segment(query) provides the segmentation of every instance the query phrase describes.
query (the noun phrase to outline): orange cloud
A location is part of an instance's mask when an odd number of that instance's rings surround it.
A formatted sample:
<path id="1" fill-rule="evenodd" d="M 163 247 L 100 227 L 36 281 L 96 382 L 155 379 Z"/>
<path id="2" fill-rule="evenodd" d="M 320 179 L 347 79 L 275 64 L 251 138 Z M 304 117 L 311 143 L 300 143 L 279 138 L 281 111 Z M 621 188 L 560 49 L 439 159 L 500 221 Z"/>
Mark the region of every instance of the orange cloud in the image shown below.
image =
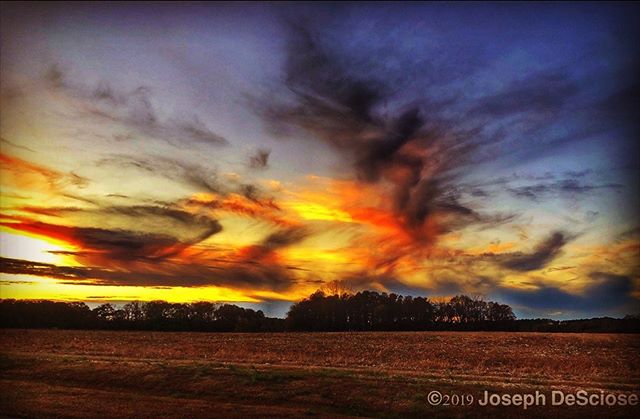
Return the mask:
<path id="1" fill-rule="evenodd" d="M 226 196 L 222 196 L 214 193 L 198 193 L 181 202 L 182 207 L 187 211 L 196 212 L 202 210 L 208 210 L 215 213 L 220 212 L 225 212 L 248 217 L 261 219 L 282 226 L 292 226 L 300 224 L 295 219 L 288 217 L 278 205 L 272 200 L 251 199 L 241 195 L 233 193 Z"/>
<path id="2" fill-rule="evenodd" d="M 84 186 L 87 182 L 87 180 L 73 173 L 67 174 L 35 164 L 19 158 L 2 153 L 0 153 L 0 174 L 2 178 L 3 187 L 11 186 L 23 190 L 30 190 L 39 192 L 52 193 L 58 192 L 62 186 L 67 185 Z"/>

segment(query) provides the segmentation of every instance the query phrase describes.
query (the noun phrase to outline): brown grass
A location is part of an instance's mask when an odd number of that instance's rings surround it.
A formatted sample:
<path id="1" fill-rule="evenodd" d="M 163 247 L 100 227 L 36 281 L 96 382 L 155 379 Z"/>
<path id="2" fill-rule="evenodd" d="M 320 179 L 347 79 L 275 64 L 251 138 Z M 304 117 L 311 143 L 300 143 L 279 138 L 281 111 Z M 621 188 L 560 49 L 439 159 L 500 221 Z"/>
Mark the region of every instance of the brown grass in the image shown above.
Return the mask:
<path id="1" fill-rule="evenodd" d="M 639 410 L 626 408 L 540 408 L 523 411 L 519 408 L 493 408 L 431 407 L 425 398 L 429 391 L 434 390 L 480 395 L 481 391 L 516 392 L 557 389 L 576 389 L 636 392 L 640 389 L 640 338 L 636 335 L 457 332 L 237 334 L 24 330 L 1 330 L 0 334 L 1 378 L 0 414 L 34 417 L 83 416 L 90 407 L 92 416 L 235 417 L 259 416 L 298 417 L 305 415 L 333 416 L 422 415 L 453 417 L 493 415 L 515 417 L 540 414 L 570 417 L 626 416 Z"/>

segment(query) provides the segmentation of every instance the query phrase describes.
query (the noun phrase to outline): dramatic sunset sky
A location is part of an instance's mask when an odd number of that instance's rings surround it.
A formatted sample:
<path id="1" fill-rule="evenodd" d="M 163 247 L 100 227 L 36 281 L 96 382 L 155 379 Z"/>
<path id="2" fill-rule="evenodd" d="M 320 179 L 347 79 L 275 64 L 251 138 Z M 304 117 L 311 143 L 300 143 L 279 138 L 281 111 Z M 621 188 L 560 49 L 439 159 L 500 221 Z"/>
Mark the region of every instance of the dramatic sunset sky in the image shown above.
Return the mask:
<path id="1" fill-rule="evenodd" d="M 1 298 L 31 298 L 89 302 L 145 300 L 236 302 L 265 309 L 266 314 L 283 315 L 290 303 L 334 280 L 343 281 L 349 288 L 441 297 L 462 293 L 510 304 L 519 317 L 573 318 L 638 313 L 640 304 L 639 103 L 638 6 L 595 4 L 389 4 L 332 6 L 294 5 L 114 4 L 4 5 L 1 14 Z"/>

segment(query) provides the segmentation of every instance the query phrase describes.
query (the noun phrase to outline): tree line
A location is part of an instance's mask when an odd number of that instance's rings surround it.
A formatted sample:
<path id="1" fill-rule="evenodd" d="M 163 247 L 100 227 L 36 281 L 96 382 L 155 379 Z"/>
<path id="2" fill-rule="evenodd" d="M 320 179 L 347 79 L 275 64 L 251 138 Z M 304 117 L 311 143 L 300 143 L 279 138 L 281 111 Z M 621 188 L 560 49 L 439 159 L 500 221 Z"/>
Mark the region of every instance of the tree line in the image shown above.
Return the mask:
<path id="1" fill-rule="evenodd" d="M 433 301 L 428 298 L 364 291 L 358 293 L 317 291 L 308 297 L 292 305 L 285 319 L 268 317 L 262 312 L 234 305 L 206 302 L 184 303 L 171 303 L 163 301 L 131 302 L 119 308 L 110 304 L 103 304 L 91 309 L 83 302 L 58 302 L 43 300 L 0 300 L 0 328 L 36 328 L 179 331 L 239 332 L 325 331 L 407 331 L 422 330 L 566 332 L 640 332 L 640 317 L 628 316 L 623 319 L 606 318 L 560 321 L 545 319 L 516 319 L 510 306 L 464 295 L 458 295 L 447 300 Z"/>
<path id="2" fill-rule="evenodd" d="M 414 297 L 368 291 L 354 293 L 328 286 L 325 290 L 320 290 L 292 306 L 287 316 L 285 325 L 287 330 L 310 331 L 404 331 L 426 330 L 538 332 L 597 332 L 620 333 L 640 333 L 640 316 L 627 316 L 623 319 L 605 317 L 579 320 L 517 319 L 509 305 L 484 300 L 478 297 L 473 298 L 465 295 L 455 296 L 447 300 L 433 301 L 424 297 Z"/>
<path id="3" fill-rule="evenodd" d="M 58 302 L 43 300 L 6 300 L 0 300 L 0 327 L 11 328 L 47 328 L 80 329 L 137 330 L 233 332 L 261 332 L 280 331 L 284 329 L 284 319 L 266 317 L 263 312 L 245 308 L 230 304 L 217 304 L 209 302 L 181 303 L 171 303 L 163 301 L 153 301 L 147 302 L 133 301 L 119 308 L 109 304 L 103 304 L 91 309 L 83 302 Z"/>
<path id="4" fill-rule="evenodd" d="M 490 324 L 503 324 L 517 320 L 510 306 L 493 302 L 486 302 L 479 298 L 474 298 L 464 295 L 458 295 L 446 301 L 434 302 L 424 297 L 415 297 L 365 291 L 356 293 L 326 294 L 322 291 L 318 291 L 309 297 L 293 305 L 288 314 L 285 325 L 291 330 L 327 331 L 427 330 L 459 328 L 463 326 L 469 329 L 484 329 Z"/>

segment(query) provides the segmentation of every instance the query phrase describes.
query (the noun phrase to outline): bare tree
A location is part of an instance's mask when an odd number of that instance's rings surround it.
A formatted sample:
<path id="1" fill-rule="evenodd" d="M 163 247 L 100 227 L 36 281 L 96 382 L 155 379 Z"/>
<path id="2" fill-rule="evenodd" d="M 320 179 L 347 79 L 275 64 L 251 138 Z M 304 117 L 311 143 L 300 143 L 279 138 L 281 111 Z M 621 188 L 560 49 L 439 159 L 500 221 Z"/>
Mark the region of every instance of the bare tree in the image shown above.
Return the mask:
<path id="1" fill-rule="evenodd" d="M 320 289 L 325 295 L 329 296 L 333 296 L 352 295 L 354 290 L 342 281 L 334 280 L 324 284 Z"/>

